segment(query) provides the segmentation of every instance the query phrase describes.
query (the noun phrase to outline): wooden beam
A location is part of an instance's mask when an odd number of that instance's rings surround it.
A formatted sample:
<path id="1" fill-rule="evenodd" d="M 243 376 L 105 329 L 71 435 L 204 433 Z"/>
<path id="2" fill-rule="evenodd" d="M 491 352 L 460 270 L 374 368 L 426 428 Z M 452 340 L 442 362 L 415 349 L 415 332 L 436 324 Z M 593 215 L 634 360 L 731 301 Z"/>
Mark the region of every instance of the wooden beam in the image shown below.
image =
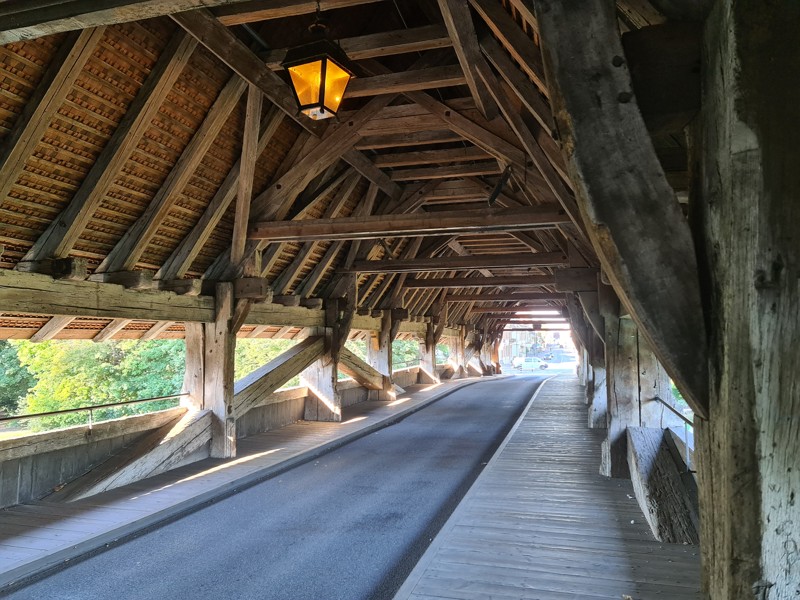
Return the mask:
<path id="1" fill-rule="evenodd" d="M 34 334 L 30 339 L 31 342 L 39 342 L 53 339 L 76 318 L 75 317 L 67 316 L 54 316 Z"/>
<path id="2" fill-rule="evenodd" d="M 232 237 L 231 262 L 237 264 L 243 259 L 245 250 L 247 225 L 249 221 L 250 207 L 256 163 L 259 156 L 258 145 L 263 95 L 259 89 L 250 84 L 248 88 L 246 111 L 242 147 L 239 162 L 239 174 L 237 192 L 237 199 Z"/>
<path id="3" fill-rule="evenodd" d="M 523 313 L 527 311 L 534 311 L 543 309 L 542 305 L 517 305 L 519 306 L 503 307 L 473 307 L 468 312 L 479 314 L 519 313 Z M 535 317 L 527 315 L 518 315 L 522 318 L 529 320 L 556 321 L 565 321 L 564 317 L 553 316 L 539 317 Z"/>
<path id="4" fill-rule="evenodd" d="M 518 292 L 520 293 L 476 294 L 470 294 L 450 295 L 446 298 L 448 302 L 496 302 L 544 300 L 552 301 L 553 300 L 564 300 L 565 296 L 563 293 L 539 292 Z"/>
<path id="5" fill-rule="evenodd" d="M 314 249 L 317 242 L 306 242 L 295 255 L 292 261 L 278 276 L 272 284 L 272 289 L 278 294 L 285 294 L 301 270 Z M 351 173 L 349 179 L 344 182 L 340 187 L 335 196 L 331 201 L 323 214 L 323 218 L 335 218 L 341 209 L 353 193 L 360 180 L 359 175 Z"/>
<path id="6" fill-rule="evenodd" d="M 231 13 L 221 18 L 232 19 L 236 22 L 247 22 L 252 19 L 259 21 L 262 14 L 281 16 L 314 13 L 316 3 L 297 0 L 282 0 L 270 3 L 267 10 L 262 3 L 249 0 L 117 0 L 113 2 L 99 3 L 92 0 L 36 1 L 26 0 L 22 2 L 6 2 L 0 9 L 0 22 L 4 23 L 0 36 L 0 45 L 36 38 L 62 32 L 160 17 L 177 12 L 202 8 L 221 7 Z M 376 0 L 324 0 L 322 4 L 323 10 L 366 3 Z"/>
<path id="7" fill-rule="evenodd" d="M 648 342 L 695 412 L 708 417 L 707 345 L 696 255 L 690 230 L 659 163 L 632 93 L 619 91 L 632 89 L 618 33 L 613 8 L 602 0 L 590 0 L 568 5 L 547 1 L 536 4 L 548 72 L 560 128 L 570 161 L 581 213 L 604 269 Z M 591 94 L 587 94 L 587 73 L 594 74 Z M 586 24 L 592 24 L 594 36 L 586 37 Z M 625 178 L 616 177 L 615 173 L 626 172 Z M 604 156 L 601 166 L 596 157 Z"/>
<path id="8" fill-rule="evenodd" d="M 152 430 L 89 472 L 71 482 L 54 494 L 50 499 L 62 502 L 70 502 L 95 495 L 101 492 L 120 487 L 170 470 L 185 461 L 187 457 L 199 450 L 208 442 L 211 436 L 211 415 L 209 411 L 193 411 L 185 414 L 180 419 L 169 422 L 156 430 Z"/>
<path id="9" fill-rule="evenodd" d="M 354 78 L 347 86 L 347 98 L 353 98 L 366 97 L 384 94 L 409 92 L 462 85 L 466 84 L 466 79 L 459 65 L 446 65 L 406 71 L 398 73 L 389 73 L 360 78 Z"/>
<path id="10" fill-rule="evenodd" d="M 544 151 L 524 120 L 521 116 L 517 107 L 510 101 L 508 92 L 498 80 L 486 62 L 482 61 L 475 66 L 478 73 L 490 91 L 506 121 L 517 136 L 537 170 L 542 176 L 546 185 L 575 224 L 580 228 L 582 223 L 576 202 L 567 184 Z M 560 154 L 555 152 L 554 157 L 557 162 L 561 160 Z"/>
<path id="11" fill-rule="evenodd" d="M 0 270 L 0 304 L 4 311 L 53 315 L 132 319 L 140 319 L 146 315 L 149 319 L 176 321 L 193 321 L 208 322 L 214 318 L 214 298 L 206 296 L 181 296 L 170 292 L 126 290 L 123 286 L 85 281 L 55 280 L 45 275 L 4 270 Z"/>
<path id="12" fill-rule="evenodd" d="M 238 188 L 238 181 L 241 170 L 241 159 L 231 169 L 198 221 L 187 235 L 174 250 L 155 275 L 155 279 L 177 279 L 184 276 L 224 215 L 236 195 Z M 256 153 L 260 156 L 263 152 L 286 116 L 275 107 L 264 118 L 261 129 Z"/>
<path id="13" fill-rule="evenodd" d="M 408 288 L 459 288 L 482 287 L 537 287 L 554 285 L 556 278 L 552 275 L 539 275 L 511 276 L 504 276 L 480 277 L 476 276 L 428 279 L 407 279 L 403 287 Z"/>
<path id="14" fill-rule="evenodd" d="M 132 320 L 130 319 L 112 319 L 105 327 L 92 338 L 92 341 L 97 342 L 103 342 L 113 338 L 116 334 L 124 329 Z"/>
<path id="15" fill-rule="evenodd" d="M 224 25 L 217 20 L 210 11 L 203 9 L 169 15 L 184 29 L 245 81 L 259 88 L 270 101 L 305 129 L 318 135 L 322 132 L 324 125 L 300 115 L 287 84 L 274 73 L 241 41 Z"/>
<path id="16" fill-rule="evenodd" d="M 483 35 L 480 40 L 480 46 L 486 58 L 515 93 L 518 98 L 538 122 L 546 135 L 553 135 L 555 131 L 555 125 L 551 109 L 547 100 L 527 76 L 516 66 L 507 53 L 492 35 Z M 552 145 L 558 150 L 557 146 L 553 140 Z"/>
<path id="17" fill-rule="evenodd" d="M 472 68 L 480 56 L 480 51 L 469 5 L 465 2 L 457 0 L 438 0 L 440 10 L 449 34 L 453 41 L 453 47 L 471 93 L 479 110 L 485 118 L 491 119 L 497 116 L 497 109 L 487 91 L 482 85 Z"/>
<path id="18" fill-rule="evenodd" d="M 491 0 L 470 0 L 471 5 L 487 24 L 492 32 L 501 42 L 504 48 L 521 67 L 536 85 L 542 95 L 549 96 L 549 91 L 547 86 L 541 53 L 535 42 L 523 31 L 501 4 Z"/>
<path id="19" fill-rule="evenodd" d="M 391 198 L 396 198 L 400 196 L 402 192 L 402 188 L 397 184 L 385 173 L 363 154 L 353 149 L 345 152 L 341 158 L 367 179 L 378 186 L 385 194 Z"/>
<path id="20" fill-rule="evenodd" d="M 400 153 L 390 153 L 377 155 L 373 162 L 378 168 L 390 168 L 426 164 L 438 164 L 455 162 L 478 161 L 485 160 L 491 157 L 485 151 L 474 146 L 463 148 L 457 148 L 415 151 Z"/>
<path id="21" fill-rule="evenodd" d="M 456 240 L 452 240 L 447 244 L 454 252 L 460 256 L 470 256 L 473 254 Z M 477 270 L 482 275 L 486 277 L 494 277 L 494 274 L 489 270 L 485 268 L 482 268 Z"/>
<path id="22" fill-rule="evenodd" d="M 392 181 L 413 181 L 435 179 L 447 179 L 457 177 L 470 177 L 486 175 L 495 175 L 501 173 L 503 169 L 496 160 L 491 160 L 470 164 L 457 164 L 444 167 L 440 166 L 427 168 L 405 169 L 394 170 L 391 175 Z"/>
<path id="23" fill-rule="evenodd" d="M 295 376 L 304 370 L 321 356 L 325 349 L 324 337 L 317 336 L 307 338 L 284 352 L 274 359 L 237 382 L 234 387 L 234 412 L 238 418 L 258 404 L 262 398 L 274 392 Z"/>
<path id="24" fill-rule="evenodd" d="M 161 322 L 157 322 L 140 337 L 138 341 L 148 341 L 156 339 L 160 335 L 168 330 L 174 323 L 171 321 L 165 321 Z"/>
<path id="25" fill-rule="evenodd" d="M 533 207 L 516 209 L 490 208 L 466 212 L 450 213 L 369 216 L 359 218 L 321 219 L 300 221 L 256 222 L 250 228 L 250 238 L 269 240 L 269 242 L 346 239 L 371 239 L 404 235 L 421 236 L 462 233 L 537 229 L 551 227 L 567 221 L 566 217 L 549 209 L 543 210 Z"/>
<path id="26" fill-rule="evenodd" d="M 28 100 L 9 133 L 5 136 L 0 154 L 0 207 L 2 205 L 43 136 L 56 112 L 63 104 L 77 79 L 106 32 L 104 26 L 68 35 L 54 56 L 38 85 Z"/>
<path id="27" fill-rule="evenodd" d="M 339 44 L 350 59 L 355 61 L 360 60 L 414 52 L 422 52 L 451 46 L 452 42 L 445 28 L 439 25 L 428 25 L 420 27 L 376 33 L 338 40 Z M 270 50 L 265 58 L 266 66 L 274 71 L 282 70 L 281 62 L 285 59 L 287 48 Z"/>
<path id="28" fill-rule="evenodd" d="M 347 348 L 343 347 L 340 354 L 338 366 L 340 370 L 351 377 L 357 382 L 368 389 L 373 390 L 388 390 L 392 388 L 391 384 L 390 377 L 379 372 Z"/>
<path id="29" fill-rule="evenodd" d="M 206 153 L 213 143 L 247 87 L 246 82 L 234 75 L 220 93 L 201 124 L 160 188 L 143 213 L 125 233 L 97 268 L 96 273 L 132 270 L 137 264 L 144 251 L 164 219 L 193 175 Z"/>
<path id="30" fill-rule="evenodd" d="M 416 131 L 404 133 L 399 133 L 366 135 L 359 141 L 355 143 L 354 149 L 359 150 L 374 150 L 388 148 L 396 148 L 408 146 L 414 146 L 455 142 L 461 141 L 465 138 L 453 131 L 448 129 L 434 129 L 432 130 Z"/>
<path id="31" fill-rule="evenodd" d="M 284 18 L 314 13 L 319 5 L 321 12 L 373 3 L 380 0 L 322 0 L 318 3 L 314 0 L 271 0 L 266 3 L 262 0 L 245 0 L 244 2 L 224 0 L 214 0 L 210 2 L 203 0 L 203 5 L 216 6 L 214 13 L 224 25 L 228 26 L 260 21 Z"/>
<path id="32" fill-rule="evenodd" d="M 454 256 L 430 258 L 420 258 L 405 260 L 392 259 L 388 260 L 356 261 L 352 268 L 342 272 L 381 273 L 409 273 L 434 271 L 465 270 L 492 268 L 519 268 L 562 265 L 567 263 L 568 259 L 564 253 L 520 253 L 512 255 L 486 255 Z"/>
<path id="33" fill-rule="evenodd" d="M 67 206 L 57 218 L 52 221 L 44 233 L 40 236 L 23 260 L 37 261 L 52 257 L 60 258 L 67 257 L 121 171 L 167 97 L 195 50 L 197 42 L 185 33 L 179 31 L 167 44 L 116 128 Z"/>

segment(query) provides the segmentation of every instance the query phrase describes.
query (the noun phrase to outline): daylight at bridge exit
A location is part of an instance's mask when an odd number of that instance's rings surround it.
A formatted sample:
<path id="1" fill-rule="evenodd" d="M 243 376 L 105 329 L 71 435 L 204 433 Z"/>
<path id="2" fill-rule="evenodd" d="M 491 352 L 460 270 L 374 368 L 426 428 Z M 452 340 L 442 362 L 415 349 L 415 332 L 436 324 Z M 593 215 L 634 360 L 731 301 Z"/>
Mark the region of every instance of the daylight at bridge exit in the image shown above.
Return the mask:
<path id="1" fill-rule="evenodd" d="M 795 133 L 800 111 L 800 4 L 795 0 L 1 0 L 0 5 L 0 598 L 31 600 L 800 600 L 800 150 Z"/>

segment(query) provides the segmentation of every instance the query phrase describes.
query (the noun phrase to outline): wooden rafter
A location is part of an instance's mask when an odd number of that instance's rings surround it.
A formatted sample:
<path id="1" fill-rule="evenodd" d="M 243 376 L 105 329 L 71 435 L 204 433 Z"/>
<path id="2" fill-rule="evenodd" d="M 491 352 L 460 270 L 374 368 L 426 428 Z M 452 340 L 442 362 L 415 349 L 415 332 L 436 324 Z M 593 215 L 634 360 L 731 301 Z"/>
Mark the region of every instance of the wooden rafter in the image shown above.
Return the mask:
<path id="1" fill-rule="evenodd" d="M 482 85 L 472 67 L 480 56 L 480 51 L 469 6 L 466 2 L 455 0 L 438 0 L 439 7 L 449 34 L 453 41 L 453 47 L 456 53 L 468 86 L 478 108 L 485 118 L 490 119 L 498 115 L 493 101 L 486 90 Z"/>
<path id="2" fill-rule="evenodd" d="M 351 60 L 360 60 L 413 52 L 422 52 L 447 47 L 452 44 L 450 37 L 445 29 L 439 25 L 429 25 L 415 28 L 377 33 L 338 40 L 340 46 Z M 287 49 L 274 49 L 268 53 L 264 60 L 269 69 L 276 70 L 284 69 L 281 64 L 285 57 Z"/>
<path id="3" fill-rule="evenodd" d="M 0 207 L 4 202 L 18 178 L 57 111 L 62 105 L 84 67 L 93 54 L 104 35 L 106 28 L 100 27 L 68 35 L 57 52 L 34 93 L 27 101 L 13 128 L 5 138 L 0 153 Z"/>
<path id="4" fill-rule="evenodd" d="M 619 92 L 633 89 L 620 42 L 613 6 L 601 0 L 578 3 L 541 2 L 536 6 L 552 95 L 567 150 L 584 222 L 607 275 L 645 337 L 696 413 L 708 417 L 707 399 L 708 379 L 705 330 L 697 262 L 690 230 L 658 161 L 639 109 L 630 97 Z M 591 74 L 592 94 L 587 94 L 587 74 Z M 586 36 L 586 25 L 592 23 L 594 35 Z"/>
<path id="5" fill-rule="evenodd" d="M 566 297 L 563 293 L 541 292 L 527 292 L 511 293 L 506 292 L 495 294 L 465 294 L 448 296 L 447 302 L 492 302 L 499 301 L 503 302 L 514 301 L 549 300 L 562 300 Z"/>
<path id="6" fill-rule="evenodd" d="M 53 220 L 50 225 L 35 243 L 23 260 L 38 261 L 52 257 L 59 258 L 68 256 L 97 209 L 133 152 L 191 57 L 198 42 L 186 34 L 179 33 L 173 36 L 156 63 L 117 127 L 68 205 L 57 219 Z"/>
<path id="7" fill-rule="evenodd" d="M 144 212 L 126 232 L 95 271 L 99 273 L 133 270 L 150 241 L 188 182 L 219 133 L 247 87 L 246 82 L 234 75 L 222 90 L 207 114 L 201 126 L 196 132 L 159 190 Z"/>
<path id="8" fill-rule="evenodd" d="M 349 239 L 375 239 L 383 237 L 401 235 L 426 236 L 461 233 L 535 229 L 553 227 L 566 221 L 566 217 L 547 207 L 545 209 L 531 207 L 514 209 L 479 209 L 467 212 L 378 216 L 358 218 L 326 219 L 307 220 L 302 222 L 286 221 L 255 222 L 250 229 L 250 238 L 273 241 L 294 241 Z"/>
<path id="9" fill-rule="evenodd" d="M 184 29 L 245 81 L 259 88 L 269 100 L 305 129 L 319 135 L 323 128 L 321 124 L 299 115 L 288 86 L 274 73 L 242 42 L 206 9 L 192 11 L 169 15 Z"/>
<path id="10" fill-rule="evenodd" d="M 349 98 L 367 97 L 381 94 L 398 93 L 464 85 L 467 81 L 459 65 L 447 65 L 407 71 L 396 73 L 390 73 L 355 79 L 348 85 L 347 94 Z"/>
<path id="11" fill-rule="evenodd" d="M 156 274 L 154 278 L 169 280 L 183 277 L 191 265 L 236 196 L 241 166 L 240 159 L 231 169 L 198 221 L 165 262 Z M 261 155 L 284 119 L 284 114 L 275 108 L 264 117 L 256 150 L 257 155 Z"/>
<path id="12" fill-rule="evenodd" d="M 405 272 L 410 273 L 419 272 L 457 270 L 457 271 L 490 268 L 500 268 L 553 266 L 567 264 L 567 256 L 561 253 L 550 253 L 530 254 L 521 253 L 512 255 L 488 255 L 454 256 L 423 259 L 402 260 L 392 259 L 388 260 L 356 261 L 352 268 L 342 272 L 392 272 L 396 273 Z"/>
<path id="13" fill-rule="evenodd" d="M 475 276 L 433 279 L 407 279 L 404 285 L 408 288 L 444 288 L 489 287 L 505 286 L 510 287 L 537 287 L 554 285 L 556 277 L 552 275 L 496 276 L 490 277 L 479 277 Z"/>
<path id="14" fill-rule="evenodd" d="M 256 162 L 260 154 L 258 150 L 258 143 L 263 95 L 260 90 L 251 84 L 248 89 L 245 121 L 241 154 L 239 161 L 239 174 L 237 192 L 237 199 L 232 238 L 231 262 L 237 264 L 243 259 L 245 248 L 247 227 L 249 219 L 251 201 Z"/>

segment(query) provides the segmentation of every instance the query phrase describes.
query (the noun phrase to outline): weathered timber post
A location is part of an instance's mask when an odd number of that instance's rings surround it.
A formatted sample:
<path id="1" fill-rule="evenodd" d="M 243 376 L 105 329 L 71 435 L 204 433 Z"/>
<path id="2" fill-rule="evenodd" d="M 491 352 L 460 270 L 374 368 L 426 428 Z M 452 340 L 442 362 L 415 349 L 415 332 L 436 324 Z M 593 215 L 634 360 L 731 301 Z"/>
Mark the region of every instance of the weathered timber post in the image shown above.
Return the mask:
<path id="1" fill-rule="evenodd" d="M 392 374 L 392 313 L 388 310 L 383 312 L 381 323 L 381 329 L 377 331 L 371 331 L 367 344 L 367 361 L 375 370 L 384 375 L 384 390 L 369 390 L 369 399 L 379 400 L 387 398 L 389 393 L 394 391 L 391 380 Z"/>
<path id="2" fill-rule="evenodd" d="M 338 372 L 338 356 L 348 336 L 354 308 L 353 301 L 340 298 L 326 298 L 325 314 L 326 326 L 312 329 L 310 335 L 322 335 L 325 340 L 325 350 L 322 356 L 301 373 L 301 380 L 309 389 L 309 395 L 306 400 L 304 416 L 304 420 L 341 422 L 342 416 L 341 398 L 337 390 Z"/>
<path id="3" fill-rule="evenodd" d="M 435 350 L 436 346 L 435 339 L 435 325 L 431 321 L 426 324 L 426 330 L 425 337 L 419 343 L 421 359 L 421 365 L 420 378 L 426 380 L 420 382 L 427 383 L 440 383 L 436 373 L 436 365 Z"/>
<path id="4" fill-rule="evenodd" d="M 341 398 L 337 390 L 336 385 L 338 378 L 338 366 L 330 351 L 332 334 L 332 329 L 328 327 L 312 328 L 310 335 L 314 336 L 321 335 L 325 337 L 325 353 L 301 373 L 301 383 L 309 388 L 309 393 L 305 402 L 304 419 L 311 421 L 325 421 L 340 422 L 342 417 Z"/>
<path id="5" fill-rule="evenodd" d="M 671 386 L 669 377 L 630 317 L 621 315 L 613 308 L 619 306 L 618 302 L 614 303 L 609 288 L 601 305 L 605 324 L 607 412 L 606 416 L 607 438 L 603 441 L 600 473 L 606 476 L 624 478 L 629 477 L 627 442 L 627 427 L 665 428 L 682 426 L 680 420 L 654 398 L 658 397 L 671 403 Z"/>
<path id="6" fill-rule="evenodd" d="M 467 365 L 466 348 L 467 344 L 466 339 L 466 329 L 463 325 L 459 327 L 459 332 L 455 339 L 455 344 L 454 353 L 456 368 L 453 379 L 467 377 Z"/>
<path id="7" fill-rule="evenodd" d="M 592 335 L 592 351 L 588 353 L 588 360 L 590 364 L 590 376 L 586 389 L 588 409 L 588 427 L 593 428 L 605 428 L 607 424 L 608 401 L 607 390 L 605 349 L 603 343 L 597 335 Z"/>
<path id="8" fill-rule="evenodd" d="M 708 282 L 711 351 L 709 355 L 710 419 L 696 423 L 704 591 L 711 599 L 748 598 L 779 600 L 800 597 L 800 334 L 800 151 L 794 126 L 800 101 L 800 54 L 797 47 L 797 25 L 800 20 L 800 5 L 793 2 L 715 2 L 705 26 L 702 109 L 699 129 L 693 133 L 691 163 L 700 167 L 690 189 L 700 194 L 690 200 L 697 213 L 696 239 Z"/>
<path id="9" fill-rule="evenodd" d="M 186 372 L 184 380 L 184 389 L 189 395 L 182 403 L 195 410 L 211 410 L 213 415 L 210 455 L 216 458 L 228 458 L 236 455 L 236 435 L 233 402 L 235 345 L 235 335 L 231 329 L 234 301 L 232 283 L 219 283 L 216 289 L 216 320 L 212 323 L 186 323 Z"/>

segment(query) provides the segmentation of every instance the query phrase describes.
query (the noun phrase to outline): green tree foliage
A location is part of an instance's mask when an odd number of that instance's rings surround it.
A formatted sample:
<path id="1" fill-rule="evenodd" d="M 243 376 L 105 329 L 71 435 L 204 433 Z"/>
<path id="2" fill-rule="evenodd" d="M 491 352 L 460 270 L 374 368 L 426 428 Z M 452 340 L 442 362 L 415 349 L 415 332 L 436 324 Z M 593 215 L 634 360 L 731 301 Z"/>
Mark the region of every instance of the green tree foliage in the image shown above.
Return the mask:
<path id="1" fill-rule="evenodd" d="M 31 373 L 19 360 L 15 343 L 0 339 L 0 412 L 14 414 L 17 410 L 20 403 L 26 396 L 35 383 L 35 379 Z"/>
<path id="2" fill-rule="evenodd" d="M 393 369 L 400 369 L 418 364 L 420 356 L 419 346 L 419 342 L 415 340 L 393 340 L 392 347 Z"/>
<path id="3" fill-rule="evenodd" d="M 235 365 L 234 379 L 238 380 L 264 365 L 278 356 L 296 344 L 295 340 L 275 339 L 239 339 L 236 344 Z M 287 385 L 298 385 L 295 383 L 287 383 Z"/>
<path id="4" fill-rule="evenodd" d="M 36 344 L 25 342 L 17 346 L 19 360 L 35 378 L 36 382 L 23 403 L 24 413 L 38 413 L 161 396 L 180 392 L 184 373 L 184 344 L 182 340 L 157 340 L 149 342 L 115 341 L 96 343 L 89 341 L 49 341 Z M 98 410 L 93 413 L 93 420 L 102 420 L 175 406 L 174 399 L 157 402 Z M 84 412 L 30 420 L 29 427 L 34 430 L 50 429 L 88 422 L 88 415 Z"/>

